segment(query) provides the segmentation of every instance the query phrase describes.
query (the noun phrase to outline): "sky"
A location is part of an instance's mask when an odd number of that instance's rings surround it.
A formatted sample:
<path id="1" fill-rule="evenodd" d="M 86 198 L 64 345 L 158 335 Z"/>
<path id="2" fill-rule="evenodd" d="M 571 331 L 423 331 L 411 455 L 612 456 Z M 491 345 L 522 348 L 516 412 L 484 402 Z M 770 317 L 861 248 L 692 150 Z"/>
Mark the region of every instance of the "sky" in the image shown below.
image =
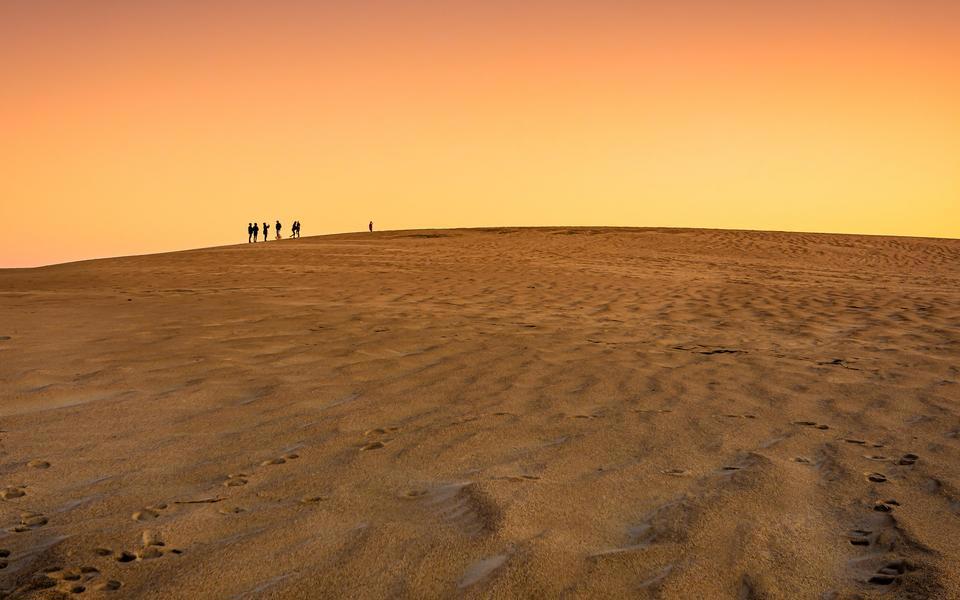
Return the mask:
<path id="1" fill-rule="evenodd" d="M 960 3 L 936 0 L 669 1 L 356 1 L 0 0 L 0 268 L 246 242 L 246 223 L 301 220 L 304 235 L 363 230 L 372 218 L 379 229 L 561 225 L 666 226 L 860 233 L 960 238 Z"/>

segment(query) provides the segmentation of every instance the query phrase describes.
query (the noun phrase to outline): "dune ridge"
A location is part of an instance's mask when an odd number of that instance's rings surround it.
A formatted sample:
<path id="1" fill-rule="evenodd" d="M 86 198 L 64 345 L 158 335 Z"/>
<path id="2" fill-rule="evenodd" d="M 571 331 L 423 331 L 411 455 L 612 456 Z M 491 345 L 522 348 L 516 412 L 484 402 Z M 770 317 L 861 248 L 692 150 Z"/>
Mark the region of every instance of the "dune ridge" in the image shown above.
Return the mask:
<path id="1" fill-rule="evenodd" d="M 641 597 L 646 598 L 960 598 L 960 254 L 960 240 L 711 230 L 588 228 L 496 228 L 343 234 L 0 272 L 0 591 L 9 598 Z"/>

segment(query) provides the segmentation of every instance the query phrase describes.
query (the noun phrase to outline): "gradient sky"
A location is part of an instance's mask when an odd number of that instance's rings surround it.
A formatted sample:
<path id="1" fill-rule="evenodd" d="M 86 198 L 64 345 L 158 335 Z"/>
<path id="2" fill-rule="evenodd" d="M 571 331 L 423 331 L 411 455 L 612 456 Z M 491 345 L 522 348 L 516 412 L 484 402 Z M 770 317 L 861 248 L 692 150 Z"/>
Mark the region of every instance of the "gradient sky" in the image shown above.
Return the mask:
<path id="1" fill-rule="evenodd" d="M 344 2 L 269 1 L 1 0 L 0 22 L 0 266 L 26 266 L 96 257 L 245 242 L 246 222 L 301 219 L 305 235 L 362 229 L 371 218 L 383 229 L 504 225 L 686 226 L 960 237 L 960 3 L 941 1 L 764 1 L 402 2 L 393 0 Z"/>

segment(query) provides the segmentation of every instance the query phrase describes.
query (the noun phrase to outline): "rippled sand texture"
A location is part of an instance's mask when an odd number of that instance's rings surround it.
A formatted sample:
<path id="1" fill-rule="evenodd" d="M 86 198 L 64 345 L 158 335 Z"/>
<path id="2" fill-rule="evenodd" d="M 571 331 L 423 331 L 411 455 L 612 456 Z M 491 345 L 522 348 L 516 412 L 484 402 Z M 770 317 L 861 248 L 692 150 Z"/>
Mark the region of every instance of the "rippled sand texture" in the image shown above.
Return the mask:
<path id="1" fill-rule="evenodd" d="M 351 234 L 0 272 L 0 586 L 16 598 L 648 597 L 653 598 L 959 598 L 960 585 L 960 241 L 731 231 L 540 228 Z"/>

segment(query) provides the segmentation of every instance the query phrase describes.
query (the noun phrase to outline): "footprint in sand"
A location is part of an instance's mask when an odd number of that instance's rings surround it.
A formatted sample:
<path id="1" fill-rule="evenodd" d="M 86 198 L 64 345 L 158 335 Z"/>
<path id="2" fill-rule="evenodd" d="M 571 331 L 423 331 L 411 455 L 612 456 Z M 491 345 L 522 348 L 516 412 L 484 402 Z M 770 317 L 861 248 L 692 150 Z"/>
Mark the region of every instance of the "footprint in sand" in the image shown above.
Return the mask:
<path id="1" fill-rule="evenodd" d="M 880 512 L 869 517 L 865 527 L 852 530 L 848 535 L 848 540 L 851 545 L 864 547 L 869 546 L 870 552 L 854 562 L 867 568 L 856 577 L 863 583 L 885 586 L 897 583 L 906 572 L 917 570 L 917 566 L 909 562 L 903 556 L 890 556 L 892 552 L 908 548 L 904 535 L 893 515 L 889 514 L 900 503 L 893 499 L 877 501 L 874 506 L 874 510 Z"/>
<path id="2" fill-rule="evenodd" d="M 161 558 L 167 553 L 178 555 L 183 554 L 182 550 L 175 548 L 167 549 L 165 543 L 161 538 L 158 532 L 151 530 L 144 530 L 141 534 L 141 547 L 133 551 L 123 550 L 116 553 L 115 558 L 116 562 L 127 563 L 137 561 L 149 560 Z"/>
<path id="3" fill-rule="evenodd" d="M 232 507 L 223 507 L 218 510 L 219 513 L 224 515 L 239 514 L 247 511 L 246 509 L 238 506 L 234 506 Z"/>
<path id="4" fill-rule="evenodd" d="M 120 589 L 122 585 L 121 581 L 115 580 L 107 580 L 96 585 L 95 589 L 102 591 L 115 591 Z"/>
<path id="5" fill-rule="evenodd" d="M 380 449 L 385 447 L 384 442 L 380 441 L 374 441 L 364 445 L 359 449 L 362 451 L 366 451 Z"/>
<path id="6" fill-rule="evenodd" d="M 859 529 L 855 529 L 849 533 L 849 541 L 851 545 L 860 546 L 869 546 L 872 542 L 871 538 L 872 534 L 872 531 Z"/>
<path id="7" fill-rule="evenodd" d="M 43 587 L 47 588 L 58 586 L 60 590 L 75 594 L 83 593 L 89 584 L 100 576 L 100 571 L 94 566 L 83 566 L 78 569 L 71 568 L 65 569 L 58 566 L 51 566 L 42 569 Z M 96 589 L 108 590 L 113 589 L 119 589 L 120 583 L 114 580 L 97 584 Z M 103 585 L 115 582 L 115 587 Z"/>
<path id="8" fill-rule="evenodd" d="M 664 474 L 677 477 L 681 477 L 689 474 L 689 471 L 682 469 L 671 468 L 671 469 L 662 470 L 661 473 Z"/>
<path id="9" fill-rule="evenodd" d="M 36 460 L 32 460 L 26 463 L 28 467 L 32 468 L 41 469 L 47 469 L 52 465 L 48 461 L 42 460 Z"/>
<path id="10" fill-rule="evenodd" d="M 15 526 L 11 531 L 19 533 L 45 526 L 48 522 L 48 518 L 42 514 L 31 512 L 24 512 L 20 514 L 20 521 L 19 525 Z"/>
<path id="11" fill-rule="evenodd" d="M 260 463 L 261 466 L 266 466 L 284 464 L 289 460 L 294 460 L 299 458 L 299 455 L 295 453 L 288 453 L 281 457 L 266 460 Z"/>
<path id="12" fill-rule="evenodd" d="M 908 572 L 917 569 L 914 565 L 905 560 L 901 559 L 887 563 L 868 579 L 868 583 L 885 586 L 895 583 L 903 575 Z"/>
<path id="13" fill-rule="evenodd" d="M 11 554 L 10 550 L 4 548 L 0 548 L 0 570 L 5 569 L 8 565 L 8 560 L 6 560 Z"/>
<path id="14" fill-rule="evenodd" d="M 24 486 L 8 486 L 1 490 L 0 491 L 0 497 L 4 500 L 9 500 L 22 497 L 26 495 L 25 491 L 23 489 Z"/>
<path id="15" fill-rule="evenodd" d="M 843 440 L 847 443 L 859 445 L 865 445 L 867 441 L 853 438 L 846 438 Z"/>
<path id="16" fill-rule="evenodd" d="M 158 546 L 162 547 L 166 545 L 162 540 L 158 532 L 149 529 L 147 530 L 143 530 L 141 534 L 141 542 L 144 547 L 153 546 Z"/>
<path id="17" fill-rule="evenodd" d="M 887 477 L 883 474 L 874 472 L 865 474 L 867 479 L 872 482 L 877 483 L 883 483 L 887 481 Z"/>
<path id="18" fill-rule="evenodd" d="M 792 424 L 802 426 L 814 428 L 820 430 L 828 430 L 830 426 L 823 424 L 819 424 L 815 422 L 811 421 L 804 421 L 793 421 Z"/>
<path id="19" fill-rule="evenodd" d="M 919 458 L 919 456 L 911 453 L 907 453 L 900 458 L 898 462 L 899 465 L 910 466 L 914 465 Z"/>
<path id="20" fill-rule="evenodd" d="M 373 436 L 383 435 L 399 431 L 399 427 L 380 427 L 371 429 L 365 431 L 363 435 L 366 437 Z"/>
<path id="21" fill-rule="evenodd" d="M 158 558 L 164 555 L 164 551 L 154 547 L 150 547 L 148 548 L 143 548 L 137 551 L 135 558 L 142 560 L 145 560 L 154 558 Z M 179 555 L 183 554 L 183 550 L 172 548 L 168 552 L 175 555 Z M 123 553 L 129 556 L 130 553 Z M 129 560 L 120 562 L 129 562 Z"/>
<path id="22" fill-rule="evenodd" d="M 234 474 L 230 474 L 227 479 L 223 483 L 224 486 L 229 487 L 233 487 L 242 486 L 247 484 L 249 475 L 244 473 L 236 473 Z"/>
<path id="23" fill-rule="evenodd" d="M 877 512 L 883 512 L 885 513 L 893 511 L 893 507 L 901 505 L 900 503 L 893 499 L 889 499 L 884 501 L 878 501 L 873 505 L 873 510 Z"/>
<path id="24" fill-rule="evenodd" d="M 864 455 L 864 458 L 866 458 L 870 460 L 881 462 L 885 462 L 889 460 L 886 456 L 882 455 L 878 455 L 874 454 L 875 455 Z"/>
<path id="25" fill-rule="evenodd" d="M 162 503 L 144 508 L 131 514 L 131 518 L 136 521 L 148 521 L 153 520 L 161 516 L 162 511 L 166 510 L 169 506 L 165 503 Z"/>
<path id="26" fill-rule="evenodd" d="M 811 464 L 811 460 L 807 458 L 803 457 L 795 457 L 793 460 L 798 463 L 803 464 Z"/>
<path id="27" fill-rule="evenodd" d="M 136 554 L 138 559 L 143 560 L 148 560 L 162 557 L 163 554 L 161 550 L 158 548 L 150 546 L 139 549 Z"/>
<path id="28" fill-rule="evenodd" d="M 132 512 L 131 518 L 136 521 L 146 521 L 155 519 L 159 517 L 160 513 L 154 510 L 147 508 L 141 509 L 143 510 Z"/>

